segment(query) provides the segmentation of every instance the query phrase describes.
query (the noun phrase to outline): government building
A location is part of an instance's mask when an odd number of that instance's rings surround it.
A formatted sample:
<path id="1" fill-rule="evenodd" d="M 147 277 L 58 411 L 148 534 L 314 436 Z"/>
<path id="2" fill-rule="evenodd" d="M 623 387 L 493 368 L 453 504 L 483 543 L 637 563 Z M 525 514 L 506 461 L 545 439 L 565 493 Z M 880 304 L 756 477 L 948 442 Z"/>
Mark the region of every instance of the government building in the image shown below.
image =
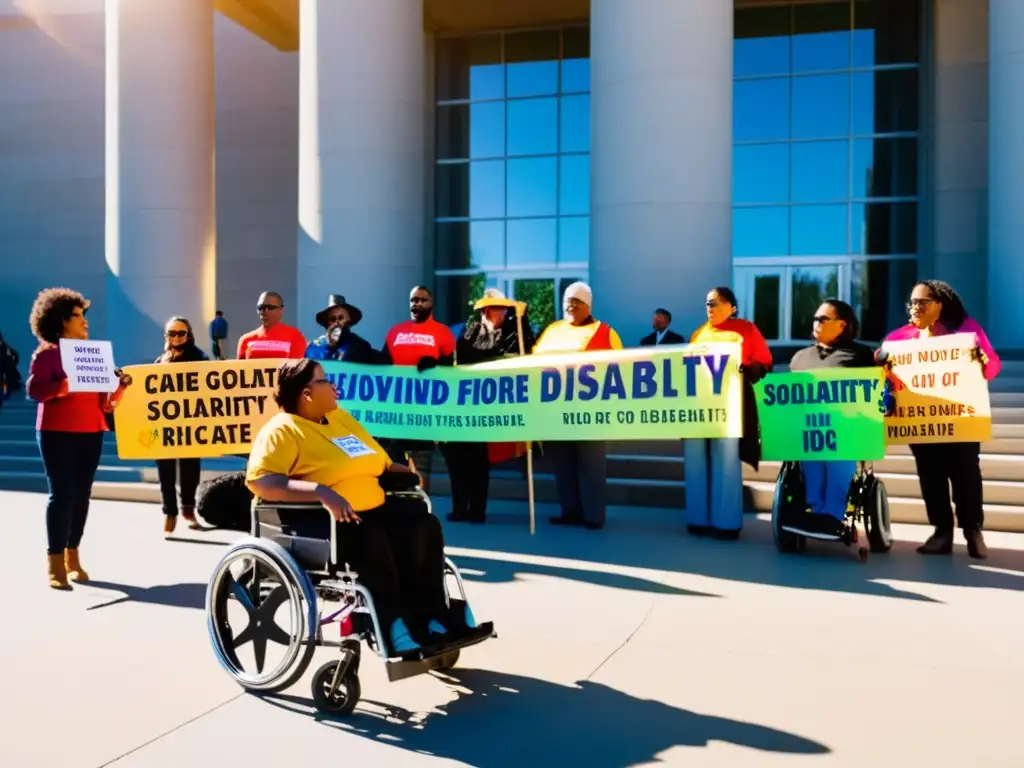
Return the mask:
<path id="1" fill-rule="evenodd" d="M 733 286 L 741 309 L 776 347 L 805 344 L 819 300 L 836 295 L 856 307 L 869 342 L 904 322 L 914 280 L 933 277 L 951 282 L 1001 350 L 1024 349 L 1024 168 L 1024 0 L 843 0 L 810 2 L 679 0 L 0 0 L 0 332 L 27 358 L 33 347 L 26 320 L 38 289 L 63 284 L 88 294 L 92 337 L 112 339 L 118 364 L 150 361 L 162 350 L 162 324 L 172 314 L 189 317 L 208 351 L 207 324 L 222 309 L 234 341 L 257 324 L 258 294 L 273 289 L 285 297 L 285 319 L 311 337 L 329 293 L 342 293 L 365 314 L 358 331 L 379 348 L 388 327 L 408 317 L 408 293 L 419 282 L 435 290 L 438 320 L 459 323 L 487 285 L 530 302 L 535 324 L 554 319 L 565 284 L 584 279 L 594 287 L 594 311 L 633 345 L 648 332 L 655 307 L 671 309 L 674 329 L 686 336 L 703 320 L 705 292 L 719 283 Z"/>

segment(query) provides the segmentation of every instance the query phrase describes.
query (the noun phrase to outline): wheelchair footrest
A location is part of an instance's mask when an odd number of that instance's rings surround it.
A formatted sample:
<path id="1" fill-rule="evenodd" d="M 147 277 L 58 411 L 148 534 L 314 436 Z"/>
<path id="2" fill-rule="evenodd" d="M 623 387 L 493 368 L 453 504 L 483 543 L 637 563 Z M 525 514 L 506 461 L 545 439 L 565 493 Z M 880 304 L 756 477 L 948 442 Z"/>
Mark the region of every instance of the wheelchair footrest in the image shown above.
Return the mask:
<path id="1" fill-rule="evenodd" d="M 386 665 L 389 681 L 394 682 L 447 666 L 446 660 L 452 653 L 478 644 L 497 636 L 492 622 L 486 622 L 453 640 L 440 645 L 425 647 L 415 653 L 405 654 L 397 659 L 387 660 Z"/>

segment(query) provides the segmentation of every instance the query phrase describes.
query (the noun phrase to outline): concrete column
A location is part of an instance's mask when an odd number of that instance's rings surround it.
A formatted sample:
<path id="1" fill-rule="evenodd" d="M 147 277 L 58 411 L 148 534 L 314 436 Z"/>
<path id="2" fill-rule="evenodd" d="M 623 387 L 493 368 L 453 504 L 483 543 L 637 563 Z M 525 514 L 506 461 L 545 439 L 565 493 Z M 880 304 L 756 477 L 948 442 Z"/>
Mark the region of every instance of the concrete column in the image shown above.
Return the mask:
<path id="1" fill-rule="evenodd" d="M 309 335 L 318 331 L 313 318 L 331 293 L 342 293 L 365 314 L 357 331 L 379 348 L 390 325 L 408 317 L 407 298 L 411 287 L 425 280 L 425 144 L 424 33 L 422 0 L 301 0 L 298 312 L 292 319 Z"/>
<path id="2" fill-rule="evenodd" d="M 1024 306 L 1007 294 L 1024 286 L 1024 146 L 1024 5 L 1018 0 L 989 0 L 989 241 L 988 288 L 990 320 L 986 330 L 996 347 L 1024 349 Z"/>
<path id="3" fill-rule="evenodd" d="M 591 281 L 595 292 L 595 316 L 614 324 L 628 347 L 650 332 L 650 316 L 657 305 L 671 309 L 675 317 L 673 328 L 687 337 L 704 319 L 703 299 L 710 287 L 731 282 L 733 3 L 720 0 L 591 0 L 592 161 Z"/>
<path id="4" fill-rule="evenodd" d="M 989 130 L 988 69 L 988 19 L 985 4 L 970 0 L 936 0 L 933 6 L 934 111 L 931 172 L 933 182 L 931 218 L 932 249 L 921 248 L 919 277 L 945 279 L 961 294 L 969 310 L 979 321 L 984 322 L 987 302 L 988 215 L 988 150 Z M 922 200 L 929 199 L 922 189 Z"/>
<path id="5" fill-rule="evenodd" d="M 149 362 L 162 350 L 162 326 L 171 315 L 184 315 L 192 322 L 202 345 L 206 339 L 205 327 L 214 312 L 215 272 L 213 86 L 213 12 L 211 0 L 178 0 L 162 3 L 145 0 L 107 0 L 106 86 L 106 257 L 109 270 L 107 292 L 108 335 L 113 341 L 118 364 Z"/>

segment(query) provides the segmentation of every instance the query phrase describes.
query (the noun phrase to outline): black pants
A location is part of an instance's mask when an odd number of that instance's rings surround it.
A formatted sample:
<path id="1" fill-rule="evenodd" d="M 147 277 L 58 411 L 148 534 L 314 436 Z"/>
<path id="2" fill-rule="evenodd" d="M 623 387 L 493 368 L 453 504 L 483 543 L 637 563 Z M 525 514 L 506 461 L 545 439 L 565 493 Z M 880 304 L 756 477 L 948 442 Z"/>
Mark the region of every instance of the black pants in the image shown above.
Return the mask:
<path id="1" fill-rule="evenodd" d="M 956 517 L 962 530 L 979 529 L 983 528 L 983 484 L 980 466 L 980 442 L 971 443 L 911 444 L 911 450 L 915 458 L 921 491 L 929 521 L 939 533 L 952 533 L 955 526 L 950 491 L 952 487 L 952 502 L 956 507 Z"/>
<path id="2" fill-rule="evenodd" d="M 163 511 L 165 515 L 174 516 L 178 515 L 178 499 L 177 488 L 180 487 L 180 503 L 183 508 L 188 508 L 194 511 L 196 504 L 196 490 L 200 481 L 201 461 L 196 458 L 182 458 L 178 459 L 161 459 L 156 461 L 162 498 Z"/>
<path id="3" fill-rule="evenodd" d="M 606 443 L 599 441 L 554 441 L 544 443 L 545 452 L 553 459 L 562 516 L 573 521 L 604 525 L 606 518 Z"/>
<path id="4" fill-rule="evenodd" d="M 46 514 L 48 554 L 63 554 L 65 549 L 77 549 L 82 539 L 89 509 L 91 490 L 102 452 L 103 432 L 80 433 L 53 431 L 39 431 L 36 436 L 44 466 L 49 492 Z"/>
<path id="5" fill-rule="evenodd" d="M 440 447 L 446 463 L 451 482 L 452 510 L 455 516 L 468 520 L 485 520 L 486 514 L 490 473 L 490 462 L 487 443 L 475 442 L 473 443 L 442 443 Z"/>
<path id="6" fill-rule="evenodd" d="M 394 619 L 404 618 L 414 639 L 421 643 L 428 642 L 426 627 L 433 618 L 445 622 L 447 611 L 444 589 L 444 539 L 440 523 L 418 499 L 389 496 L 382 507 L 360 513 L 361 523 L 338 523 L 339 562 L 348 564 L 371 594 L 385 637 Z M 302 535 L 328 539 L 333 521 L 328 515 L 300 512 L 301 518 L 287 521 Z"/>

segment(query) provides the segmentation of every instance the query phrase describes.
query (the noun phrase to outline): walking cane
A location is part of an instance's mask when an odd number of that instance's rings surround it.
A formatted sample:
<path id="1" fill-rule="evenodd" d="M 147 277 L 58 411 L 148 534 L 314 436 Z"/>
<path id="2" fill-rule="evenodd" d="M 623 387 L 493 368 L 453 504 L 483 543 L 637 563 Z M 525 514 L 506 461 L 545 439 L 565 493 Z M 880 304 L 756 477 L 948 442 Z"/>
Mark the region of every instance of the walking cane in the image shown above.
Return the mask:
<path id="1" fill-rule="evenodd" d="M 526 441 L 527 462 L 528 499 L 529 509 L 530 531 L 531 536 L 535 534 L 535 499 L 532 442 Z M 525 356 L 525 349 L 523 333 L 523 318 L 526 308 L 526 304 L 522 302 L 516 302 L 516 308 L 517 336 L 520 356 Z"/>

